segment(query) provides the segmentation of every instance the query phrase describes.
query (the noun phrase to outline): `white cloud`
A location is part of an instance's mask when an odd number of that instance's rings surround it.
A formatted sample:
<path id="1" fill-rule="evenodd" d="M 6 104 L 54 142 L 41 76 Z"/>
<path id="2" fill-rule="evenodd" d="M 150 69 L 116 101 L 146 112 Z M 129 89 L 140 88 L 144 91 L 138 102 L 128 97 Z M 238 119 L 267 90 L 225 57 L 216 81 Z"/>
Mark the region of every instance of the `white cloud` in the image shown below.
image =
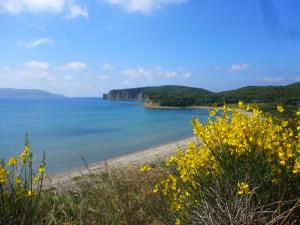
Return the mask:
<path id="1" fill-rule="evenodd" d="M 83 17 L 88 18 L 88 13 L 87 8 L 83 8 L 77 4 L 76 5 L 77 0 L 0 0 L 0 12 L 5 12 L 13 14 L 18 14 L 24 12 L 31 12 L 35 13 L 38 12 L 61 13 L 66 13 L 65 19 L 74 19 L 79 17 Z"/>
<path id="2" fill-rule="evenodd" d="M 114 69 L 113 65 L 111 64 L 103 64 L 101 67 L 102 70 L 105 71 L 110 71 Z"/>
<path id="3" fill-rule="evenodd" d="M 143 78 L 151 81 L 152 80 L 156 77 L 163 77 L 168 79 L 176 77 L 178 74 L 178 72 L 176 71 L 171 71 L 165 70 L 160 66 L 156 66 L 156 67 L 148 69 L 143 67 L 139 67 L 132 69 L 128 69 L 123 71 L 123 75 L 126 76 L 127 80 L 131 80 L 141 78 Z"/>
<path id="4" fill-rule="evenodd" d="M 87 65 L 81 62 L 70 62 L 68 63 L 67 63 L 64 65 L 60 67 L 58 67 L 58 69 L 68 71 L 79 71 L 87 68 Z"/>
<path id="5" fill-rule="evenodd" d="M 28 81 L 31 80 L 38 80 L 42 79 L 51 80 L 51 76 L 48 71 L 44 71 L 26 70 L 22 71 L 14 70 L 0 70 L 0 80 L 9 81 L 15 81 L 24 80 Z"/>
<path id="6" fill-rule="evenodd" d="M 3 11 L 15 14 L 25 11 L 40 12 L 38 11 L 53 12 L 61 12 L 65 6 L 68 0 L 0 0 L 0 11 Z"/>
<path id="7" fill-rule="evenodd" d="M 148 14 L 155 10 L 160 9 L 167 6 L 167 5 L 174 4 L 178 4 L 183 3 L 189 1 L 187 0 L 103 0 L 113 5 L 118 6 L 124 9 L 129 12 L 137 12 L 145 14 Z"/>
<path id="8" fill-rule="evenodd" d="M 281 77 L 265 77 L 262 79 L 266 82 L 279 82 L 285 80 Z"/>
<path id="9" fill-rule="evenodd" d="M 33 61 L 29 61 L 25 63 L 24 64 L 25 67 L 31 69 L 46 70 L 49 68 L 49 64 L 45 62 L 43 62 L 32 60 Z"/>
<path id="10" fill-rule="evenodd" d="M 100 75 L 99 78 L 101 80 L 106 80 L 110 78 L 109 75 Z"/>
<path id="11" fill-rule="evenodd" d="M 250 67 L 249 65 L 245 63 L 240 63 L 242 64 L 232 64 L 228 70 L 228 72 L 236 72 L 248 70 Z"/>
<path id="12" fill-rule="evenodd" d="M 49 38 L 40 38 L 35 40 L 34 40 L 23 44 L 24 47 L 29 48 L 33 48 L 43 45 L 52 44 L 53 42 L 53 40 Z"/>
<path id="13" fill-rule="evenodd" d="M 66 14 L 66 19 L 74 19 L 80 17 L 88 18 L 89 16 L 88 17 L 88 12 L 86 8 L 87 7 L 83 8 L 81 6 L 77 5 L 73 5 L 69 7 L 68 11 L 69 11 L 67 15 Z"/>
<path id="14" fill-rule="evenodd" d="M 181 78 L 185 79 L 189 79 L 191 77 L 191 73 L 190 72 L 186 72 L 186 73 L 181 74 Z"/>

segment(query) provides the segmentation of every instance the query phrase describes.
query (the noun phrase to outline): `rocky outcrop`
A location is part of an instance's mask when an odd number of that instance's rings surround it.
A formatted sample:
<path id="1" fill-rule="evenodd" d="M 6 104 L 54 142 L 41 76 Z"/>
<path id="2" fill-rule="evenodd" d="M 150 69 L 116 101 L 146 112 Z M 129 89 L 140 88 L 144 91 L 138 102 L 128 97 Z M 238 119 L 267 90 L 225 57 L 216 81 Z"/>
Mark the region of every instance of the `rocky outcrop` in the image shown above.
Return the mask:
<path id="1" fill-rule="evenodd" d="M 133 89 L 128 89 L 116 90 L 112 90 L 107 94 L 103 94 L 103 99 L 106 100 L 131 100 L 142 101 L 146 99 L 146 98 L 143 94 L 143 89 L 141 88 L 135 88 Z"/>

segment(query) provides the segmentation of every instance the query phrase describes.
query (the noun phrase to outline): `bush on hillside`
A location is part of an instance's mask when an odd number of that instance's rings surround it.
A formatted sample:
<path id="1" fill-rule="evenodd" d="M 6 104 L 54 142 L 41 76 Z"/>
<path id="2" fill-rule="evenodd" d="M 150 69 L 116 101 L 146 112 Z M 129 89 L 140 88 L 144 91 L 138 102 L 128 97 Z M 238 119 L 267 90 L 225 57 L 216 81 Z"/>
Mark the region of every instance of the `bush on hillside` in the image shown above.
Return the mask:
<path id="1" fill-rule="evenodd" d="M 224 105 L 221 116 L 217 117 L 218 109 L 211 111 L 207 124 L 202 124 L 195 118 L 192 123 L 194 132 L 199 143 L 190 143 L 186 149 L 178 149 L 178 153 L 169 159 L 168 163 L 169 173 L 166 178 L 154 186 L 154 192 L 158 192 L 164 195 L 174 213 L 177 217 L 176 224 L 209 224 L 213 225 L 240 224 L 293 224 L 300 220 L 299 206 L 300 202 L 300 120 L 278 120 L 269 115 L 264 115 L 259 109 L 240 102 L 239 107 L 230 109 Z M 278 106 L 278 111 L 283 113 L 284 107 Z M 300 116 L 300 109 L 296 115 Z"/>

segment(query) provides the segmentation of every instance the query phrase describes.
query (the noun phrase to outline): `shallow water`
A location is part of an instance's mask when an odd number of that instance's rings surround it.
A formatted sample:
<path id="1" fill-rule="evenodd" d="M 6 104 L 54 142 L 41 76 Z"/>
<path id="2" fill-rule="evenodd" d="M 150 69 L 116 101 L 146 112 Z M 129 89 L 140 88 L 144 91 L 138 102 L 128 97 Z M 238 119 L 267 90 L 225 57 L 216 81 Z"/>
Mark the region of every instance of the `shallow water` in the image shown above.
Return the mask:
<path id="1" fill-rule="evenodd" d="M 0 100 L 0 158 L 8 158 L 12 155 L 17 155 L 21 152 L 23 147 L 25 134 L 29 134 L 31 144 L 35 159 L 40 159 L 44 150 L 46 153 L 48 174 L 60 172 L 74 168 L 83 164 L 82 157 L 89 163 L 110 158 L 125 153 L 136 151 L 189 137 L 193 134 L 190 122 L 193 117 L 199 117 L 203 122 L 206 118 L 208 113 L 206 109 L 173 109 L 169 110 L 147 109 L 141 107 L 141 102 L 129 101 L 106 101 L 96 98 L 67 98 L 56 100 L 19 100 L 21 99 Z"/>

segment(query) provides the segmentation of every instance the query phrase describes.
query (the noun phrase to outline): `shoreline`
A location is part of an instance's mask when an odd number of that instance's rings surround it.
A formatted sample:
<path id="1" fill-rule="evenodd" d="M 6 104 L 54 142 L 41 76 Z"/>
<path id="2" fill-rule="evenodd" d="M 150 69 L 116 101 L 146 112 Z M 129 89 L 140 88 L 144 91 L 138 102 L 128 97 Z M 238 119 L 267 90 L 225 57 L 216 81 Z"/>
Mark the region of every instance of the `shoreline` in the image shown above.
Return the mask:
<path id="1" fill-rule="evenodd" d="M 146 102 L 145 101 L 142 105 L 144 108 L 149 109 L 205 109 L 212 110 L 216 108 L 220 109 L 223 107 L 219 106 L 216 107 L 212 106 L 185 106 L 187 107 L 179 106 L 160 106 L 162 105 Z"/>
<path id="2" fill-rule="evenodd" d="M 67 189 L 75 183 L 74 179 L 78 177 L 90 174 L 95 174 L 99 173 L 104 172 L 109 168 L 114 168 L 118 169 L 124 167 L 130 166 L 131 165 L 139 167 L 144 165 L 167 160 L 171 155 L 176 153 L 177 145 L 183 148 L 187 146 L 187 144 L 193 141 L 196 142 L 196 136 L 191 137 L 172 142 L 148 148 L 143 150 L 139 150 L 132 152 L 126 153 L 104 160 L 93 163 L 87 165 L 88 167 L 83 166 L 67 171 L 51 175 L 45 178 L 44 187 L 46 188 Z"/>

